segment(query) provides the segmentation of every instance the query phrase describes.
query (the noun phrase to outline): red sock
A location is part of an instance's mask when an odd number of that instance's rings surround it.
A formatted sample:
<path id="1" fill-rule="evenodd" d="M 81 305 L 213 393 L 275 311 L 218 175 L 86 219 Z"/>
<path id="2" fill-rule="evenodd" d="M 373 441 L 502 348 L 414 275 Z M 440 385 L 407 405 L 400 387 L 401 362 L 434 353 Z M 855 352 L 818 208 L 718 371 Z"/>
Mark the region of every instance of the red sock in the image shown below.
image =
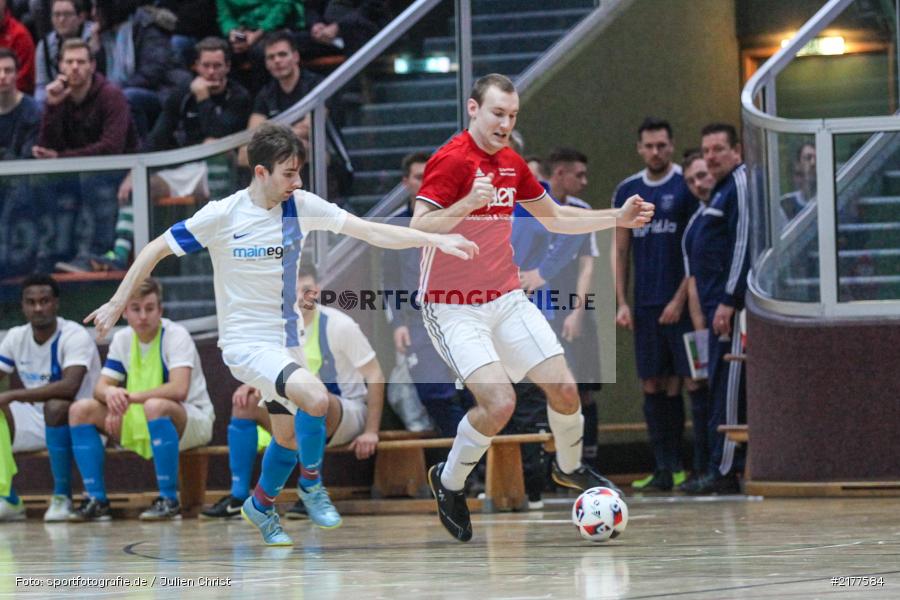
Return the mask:
<path id="1" fill-rule="evenodd" d="M 276 498 L 268 496 L 261 486 L 257 485 L 253 491 L 253 495 L 256 505 L 266 511 L 272 509 Z"/>

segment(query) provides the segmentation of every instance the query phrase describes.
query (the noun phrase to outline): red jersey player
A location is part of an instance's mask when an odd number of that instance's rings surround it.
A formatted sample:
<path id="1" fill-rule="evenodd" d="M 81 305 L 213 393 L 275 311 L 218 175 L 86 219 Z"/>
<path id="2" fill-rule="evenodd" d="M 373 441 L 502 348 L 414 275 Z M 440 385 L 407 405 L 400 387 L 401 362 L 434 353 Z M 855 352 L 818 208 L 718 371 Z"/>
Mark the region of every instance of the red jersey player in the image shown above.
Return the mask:
<path id="1" fill-rule="evenodd" d="M 461 421 L 448 459 L 429 470 L 429 483 L 437 501 L 441 523 L 458 541 L 469 541 L 473 533 L 463 490 L 465 480 L 514 411 L 515 395 L 511 382 L 527 377 L 544 390 L 548 400 L 548 419 L 558 453 L 552 472 L 557 484 L 581 490 L 596 486 L 616 487 L 581 461 L 583 420 L 577 386 L 563 356 L 563 350 L 546 319 L 521 290 L 510 241 L 511 219 L 515 203 L 519 202 L 552 233 L 581 234 L 617 226 L 632 228 L 644 226 L 653 217 L 653 206 L 634 195 L 620 209 L 592 210 L 557 205 L 544 191 L 522 158 L 507 146 L 520 105 L 514 85 L 507 77 L 493 73 L 476 81 L 466 107 L 470 118 L 469 129 L 454 137 L 429 160 L 410 226 L 424 231 L 461 233 L 479 245 L 480 255 L 467 263 L 424 250 L 420 280 L 423 318 L 436 349 L 474 395 L 476 404 Z"/>

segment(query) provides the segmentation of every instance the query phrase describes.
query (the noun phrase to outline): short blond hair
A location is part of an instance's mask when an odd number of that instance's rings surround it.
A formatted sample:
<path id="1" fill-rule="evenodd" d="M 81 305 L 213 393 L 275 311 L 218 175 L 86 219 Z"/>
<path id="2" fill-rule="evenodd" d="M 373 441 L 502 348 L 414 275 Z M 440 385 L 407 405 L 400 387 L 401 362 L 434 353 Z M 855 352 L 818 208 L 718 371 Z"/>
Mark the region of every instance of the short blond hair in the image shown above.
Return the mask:
<path id="1" fill-rule="evenodd" d="M 159 303 L 162 303 L 162 287 L 158 280 L 151 277 L 149 277 L 143 281 L 131 295 L 131 299 L 142 299 L 151 294 L 155 294 Z"/>

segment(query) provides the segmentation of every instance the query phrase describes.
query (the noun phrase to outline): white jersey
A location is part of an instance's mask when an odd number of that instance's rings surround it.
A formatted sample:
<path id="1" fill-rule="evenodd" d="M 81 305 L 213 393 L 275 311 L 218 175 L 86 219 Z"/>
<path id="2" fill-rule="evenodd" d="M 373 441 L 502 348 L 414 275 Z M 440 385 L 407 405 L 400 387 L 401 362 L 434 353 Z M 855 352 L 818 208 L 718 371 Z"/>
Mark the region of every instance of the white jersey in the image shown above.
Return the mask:
<path id="1" fill-rule="evenodd" d="M 163 367 L 164 382 L 168 382 L 168 374 L 171 370 L 181 367 L 191 367 L 191 376 L 186 404 L 195 406 L 210 417 L 214 415 L 213 407 L 209 396 L 196 345 L 185 327 L 168 319 L 163 318 L 162 323 L 162 331 L 160 345 Z M 133 330 L 130 326 L 116 332 L 111 341 L 108 354 L 101 373 L 119 382 L 125 381 L 130 364 Z M 150 344 L 139 343 L 143 357 L 149 349 Z"/>
<path id="2" fill-rule="evenodd" d="M 11 328 L 0 344 L 0 370 L 6 373 L 11 373 L 15 370 L 27 390 L 44 386 L 51 382 L 61 380 L 63 371 L 70 366 L 83 366 L 88 368 L 75 399 L 92 397 L 94 386 L 100 373 L 100 358 L 96 344 L 85 328 L 78 323 L 57 317 L 57 331 L 47 341 L 40 345 L 35 342 L 31 325 L 27 324 Z"/>
<path id="3" fill-rule="evenodd" d="M 325 230 L 339 233 L 347 217 L 347 212 L 311 193 L 298 191 L 285 201 L 268 211 L 252 203 L 248 190 L 244 189 L 222 200 L 210 202 L 191 217 L 172 226 L 165 234 L 165 240 L 178 257 L 207 247 L 212 258 L 220 348 L 236 344 L 271 344 L 288 348 L 301 346 L 302 321 L 295 306 L 297 300 L 296 283 L 303 239 L 310 231 Z"/>
<path id="4" fill-rule="evenodd" d="M 325 344 L 333 357 L 335 374 L 327 375 L 324 366 L 318 373 L 326 384 L 336 384 L 340 389 L 340 397 L 345 399 L 365 401 L 367 392 L 364 377 L 358 369 L 372 360 L 376 355 L 369 342 L 358 325 L 351 317 L 336 309 L 330 307 L 318 306 L 320 313 L 319 349 L 325 360 Z M 327 326 L 325 331 L 320 330 L 324 315 Z"/>

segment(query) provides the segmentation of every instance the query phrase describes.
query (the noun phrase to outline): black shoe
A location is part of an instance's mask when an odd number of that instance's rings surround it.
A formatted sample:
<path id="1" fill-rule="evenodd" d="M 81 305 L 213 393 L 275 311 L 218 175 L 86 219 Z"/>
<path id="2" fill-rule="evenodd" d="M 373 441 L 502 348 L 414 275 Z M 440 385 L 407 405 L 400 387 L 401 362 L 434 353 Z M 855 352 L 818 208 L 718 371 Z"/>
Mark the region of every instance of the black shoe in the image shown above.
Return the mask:
<path id="1" fill-rule="evenodd" d="M 110 505 L 109 501 L 101 501 L 93 498 L 85 497 L 82 501 L 81 505 L 69 515 L 68 520 L 72 522 L 105 521 L 111 520 Z"/>
<path id="2" fill-rule="evenodd" d="M 697 471 L 693 471 L 686 481 L 677 487 L 678 491 L 687 493 L 697 485 L 696 482 L 704 476 Z"/>
<path id="3" fill-rule="evenodd" d="M 740 493 L 740 488 L 735 474 L 733 473 L 723 476 L 715 472 L 711 472 L 685 483 L 681 488 L 685 493 L 693 495 L 711 495 L 716 494 L 727 495 Z"/>
<path id="4" fill-rule="evenodd" d="M 243 501 L 231 495 L 227 495 L 208 508 L 203 510 L 199 516 L 202 519 L 231 519 L 240 518 Z"/>
<path id="5" fill-rule="evenodd" d="M 622 497 L 625 497 L 621 490 L 609 480 L 598 473 L 586 464 L 582 463 L 576 470 L 571 473 L 564 473 L 559 467 L 554 459 L 552 466 L 552 478 L 558 485 L 582 491 L 595 487 L 607 487 L 613 490 Z"/>
<path id="6" fill-rule="evenodd" d="M 139 519 L 143 521 L 153 521 L 181 519 L 180 504 L 177 499 L 168 499 L 160 496 L 155 499 L 149 508 L 139 515 Z"/>
<path id="7" fill-rule="evenodd" d="M 301 499 L 298 498 L 297 502 L 284 514 L 285 518 L 292 520 L 299 520 L 308 519 L 309 517 L 306 507 Z"/>
<path id="8" fill-rule="evenodd" d="M 472 531 L 470 515 L 466 502 L 466 498 L 463 491 L 454 492 L 446 489 L 440 481 L 440 476 L 444 466 L 443 462 L 430 467 L 428 474 L 428 484 L 437 502 L 439 518 L 446 530 L 456 539 L 463 542 L 469 541 L 472 536 Z"/>
<path id="9" fill-rule="evenodd" d="M 673 487 L 673 476 L 671 472 L 664 469 L 655 471 L 652 478 L 643 489 L 650 491 L 671 491 Z"/>

